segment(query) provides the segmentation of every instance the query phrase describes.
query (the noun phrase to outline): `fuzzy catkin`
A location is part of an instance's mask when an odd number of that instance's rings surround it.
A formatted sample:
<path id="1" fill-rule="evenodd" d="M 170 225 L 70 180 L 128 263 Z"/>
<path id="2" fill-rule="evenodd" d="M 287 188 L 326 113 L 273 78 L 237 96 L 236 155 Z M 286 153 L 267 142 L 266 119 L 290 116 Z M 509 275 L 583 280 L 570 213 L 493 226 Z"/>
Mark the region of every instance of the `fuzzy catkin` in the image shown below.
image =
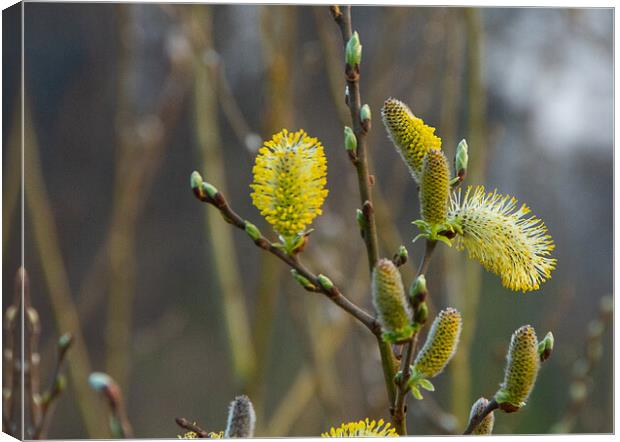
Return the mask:
<path id="1" fill-rule="evenodd" d="M 420 206 L 422 219 L 430 224 L 443 224 L 446 220 L 448 209 L 450 183 L 450 175 L 448 162 L 442 151 L 433 149 L 428 151 L 424 158 L 421 177 L 420 188 Z"/>
<path id="2" fill-rule="evenodd" d="M 427 378 L 433 378 L 443 371 L 443 370 L 453 356 L 457 348 L 461 330 L 462 321 L 460 313 L 455 308 L 447 308 L 439 313 L 433 322 L 425 343 L 423 347 L 418 354 L 414 363 L 414 370 L 417 376 Z"/>
<path id="3" fill-rule="evenodd" d="M 441 149 L 441 139 L 434 134 L 435 128 L 425 125 L 422 119 L 416 117 L 405 103 L 393 98 L 388 98 L 385 102 L 382 108 L 382 120 L 390 138 L 409 169 L 416 182 L 420 183 L 420 178 L 424 157 L 428 151 Z"/>
<path id="4" fill-rule="evenodd" d="M 509 404 L 517 408 L 522 407 L 527 400 L 534 386 L 540 366 L 540 357 L 538 351 L 538 342 L 534 328 L 529 325 L 525 325 L 516 330 L 512 336 L 506 359 L 507 359 L 504 376 L 504 380 L 495 396 L 496 401 L 500 404 Z"/>
<path id="5" fill-rule="evenodd" d="M 391 260 L 383 258 L 379 260 L 372 274 L 372 300 L 378 315 L 379 321 L 384 331 L 391 332 L 398 332 L 404 329 L 410 324 L 411 316 L 410 308 L 406 299 L 401 276 L 397 268 Z"/>
<path id="6" fill-rule="evenodd" d="M 494 414 L 495 413 L 491 412 L 477 425 L 472 432 L 473 435 L 491 435 L 493 430 L 494 422 Z M 488 406 L 489 402 L 485 397 L 481 397 L 473 404 L 471 409 L 469 418 L 470 420 L 475 416 L 483 412 L 483 410 Z"/>
<path id="7" fill-rule="evenodd" d="M 254 433 L 256 417 L 252 403 L 248 397 L 244 395 L 236 397 L 230 404 L 226 430 L 224 436 L 226 438 L 249 438 L 253 437 Z"/>

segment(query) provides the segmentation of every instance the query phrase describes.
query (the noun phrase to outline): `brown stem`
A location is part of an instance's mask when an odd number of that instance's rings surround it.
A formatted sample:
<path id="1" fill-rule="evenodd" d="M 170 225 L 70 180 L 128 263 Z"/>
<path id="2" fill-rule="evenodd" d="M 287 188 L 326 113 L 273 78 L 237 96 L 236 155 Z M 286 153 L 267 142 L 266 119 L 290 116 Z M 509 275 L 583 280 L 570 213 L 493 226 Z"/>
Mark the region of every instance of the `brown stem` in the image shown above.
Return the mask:
<path id="1" fill-rule="evenodd" d="M 195 432 L 198 438 L 209 438 L 209 432 L 203 429 L 194 422 L 194 424 L 185 418 L 175 418 L 175 422 L 182 428 L 189 431 Z"/>
<path id="2" fill-rule="evenodd" d="M 347 100 L 352 122 L 353 130 L 357 140 L 357 150 L 355 155 L 351 156 L 352 162 L 356 169 L 361 203 L 365 220 L 362 234 L 366 247 L 369 270 L 371 273 L 378 259 L 378 250 L 377 233 L 374 209 L 372 202 L 371 185 L 367 155 L 367 134 L 370 128 L 370 120 L 362 122 L 360 118 L 361 98 L 359 82 L 360 78 L 360 70 L 358 65 L 352 67 L 347 64 L 345 68 L 345 77 L 348 91 Z M 382 340 L 380 333 L 375 333 L 379 347 L 389 401 L 393 403 L 395 396 L 395 388 L 393 380 L 396 373 L 396 363 L 391 346 Z M 352 35 L 351 14 L 351 6 L 332 6 L 330 11 L 340 30 L 343 42 L 343 46 L 346 52 L 346 46 Z"/>
<path id="3" fill-rule="evenodd" d="M 392 422 L 398 435 L 407 435 L 406 420 L 406 410 L 405 403 L 407 394 L 409 390 L 408 382 L 411 376 L 411 364 L 412 364 L 418 337 L 417 330 L 410 341 L 406 344 L 406 354 L 401 363 L 401 368 L 402 376 L 396 386 L 396 397 L 394 402 L 394 406 L 392 410 Z M 436 241 L 432 241 L 426 240 L 425 253 L 419 265 L 416 277 L 427 273 L 431 258 L 436 246 Z"/>
<path id="4" fill-rule="evenodd" d="M 374 335 L 380 337 L 381 333 L 381 328 L 377 320 L 365 311 L 346 298 L 335 285 L 328 288 L 321 285 L 319 277 L 311 272 L 301 263 L 297 257 L 289 255 L 279 247 L 271 243 L 268 239 L 261 235 L 254 241 L 257 246 L 271 253 L 276 256 L 308 280 L 334 303 L 353 316 L 369 329 Z M 225 220 L 229 223 L 240 229 L 245 231 L 246 225 L 246 221 L 233 211 L 224 197 L 221 192 L 217 192 L 212 198 L 203 193 L 195 192 L 195 195 L 202 201 L 214 205 L 220 212 Z"/>
<path id="5" fill-rule="evenodd" d="M 474 430 L 482 421 L 485 417 L 495 410 L 499 408 L 499 404 L 493 398 L 481 413 L 471 417 L 467 427 L 463 434 L 467 435 L 471 434 Z"/>
<path id="6" fill-rule="evenodd" d="M 57 359 L 51 384 L 46 392 L 43 396 L 40 409 L 40 418 L 33 432 L 32 439 L 45 439 L 46 437 L 49 424 L 55 402 L 61 394 L 64 387 L 61 385 L 63 381 L 62 369 L 69 349 L 73 339 L 72 335 L 66 334 L 61 339 L 66 339 L 65 343 L 59 342 L 57 348 Z"/>

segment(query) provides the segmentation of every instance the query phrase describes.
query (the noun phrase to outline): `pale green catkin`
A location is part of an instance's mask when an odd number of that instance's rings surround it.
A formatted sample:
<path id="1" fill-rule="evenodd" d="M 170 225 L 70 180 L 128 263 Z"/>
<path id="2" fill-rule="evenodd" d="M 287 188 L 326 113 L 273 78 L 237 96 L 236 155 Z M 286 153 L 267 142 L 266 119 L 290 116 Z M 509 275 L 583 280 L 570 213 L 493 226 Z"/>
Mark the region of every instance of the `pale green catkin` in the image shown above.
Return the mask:
<path id="1" fill-rule="evenodd" d="M 396 334 L 407 334 L 410 327 L 411 317 L 411 312 L 406 297 L 400 273 L 392 261 L 384 258 L 379 260 L 372 274 L 372 300 L 378 315 L 379 322 L 385 332 Z"/>
<path id="2" fill-rule="evenodd" d="M 425 343 L 416 358 L 413 367 L 415 376 L 429 379 L 434 377 L 441 373 L 455 353 L 457 347 L 461 331 L 462 320 L 459 312 L 453 308 L 447 308 L 439 313 L 433 322 Z"/>
<path id="3" fill-rule="evenodd" d="M 513 333 L 508 353 L 504 376 L 504 380 L 494 397 L 499 404 L 508 404 L 517 409 L 524 406 L 534 386 L 540 366 L 540 357 L 538 351 L 538 342 L 534 328 L 529 325 L 526 325 L 521 327 Z"/>

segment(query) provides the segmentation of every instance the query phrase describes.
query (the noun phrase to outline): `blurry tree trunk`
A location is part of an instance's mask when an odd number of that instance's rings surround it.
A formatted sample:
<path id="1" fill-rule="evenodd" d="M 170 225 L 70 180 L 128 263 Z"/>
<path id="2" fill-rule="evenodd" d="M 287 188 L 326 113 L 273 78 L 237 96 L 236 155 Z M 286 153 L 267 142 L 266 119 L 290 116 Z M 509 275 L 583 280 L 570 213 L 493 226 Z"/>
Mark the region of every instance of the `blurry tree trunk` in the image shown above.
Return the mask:
<path id="1" fill-rule="evenodd" d="M 24 124 L 24 170 L 26 171 L 24 179 L 25 193 L 25 225 L 31 225 L 34 243 L 36 247 L 57 330 L 61 332 L 69 332 L 75 337 L 68 363 L 69 373 L 74 394 L 72 395 L 81 416 L 89 438 L 102 438 L 107 436 L 106 428 L 105 413 L 101 404 L 88 386 L 88 376 L 92 372 L 86 342 L 82 333 L 79 315 L 72 298 L 67 271 L 64 265 L 52 209 L 47 193 L 39 156 L 39 148 L 30 113 L 26 106 Z"/>

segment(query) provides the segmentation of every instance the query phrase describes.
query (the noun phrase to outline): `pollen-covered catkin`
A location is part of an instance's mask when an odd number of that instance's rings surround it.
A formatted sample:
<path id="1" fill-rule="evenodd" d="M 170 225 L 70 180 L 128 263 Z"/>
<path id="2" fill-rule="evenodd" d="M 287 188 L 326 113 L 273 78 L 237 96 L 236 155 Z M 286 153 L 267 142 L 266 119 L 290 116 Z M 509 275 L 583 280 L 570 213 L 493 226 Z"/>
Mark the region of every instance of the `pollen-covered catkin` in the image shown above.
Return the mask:
<path id="1" fill-rule="evenodd" d="M 435 128 L 425 125 L 422 119 L 416 117 L 405 103 L 393 98 L 388 98 L 385 102 L 382 108 L 382 120 L 390 138 L 409 169 L 416 182 L 420 182 L 423 161 L 425 156 L 429 150 L 441 150 L 441 139 L 434 134 Z"/>
<path id="2" fill-rule="evenodd" d="M 254 204 L 278 234 L 286 238 L 290 238 L 301 233 L 322 211 L 321 207 L 328 193 L 326 187 L 326 159 L 322 144 L 315 138 L 311 138 L 302 130 L 292 133 L 285 129 L 275 135 L 260 148 L 253 169 L 254 181 L 250 186 L 253 190 L 251 197 Z"/>
<path id="3" fill-rule="evenodd" d="M 526 292 L 538 289 L 541 283 L 551 277 L 551 272 L 555 269 L 556 259 L 549 256 L 554 249 L 554 243 L 543 221 L 534 216 L 527 216 L 530 210 L 525 204 L 518 206 L 516 198 L 494 192 L 486 193 L 484 186 L 478 186 L 474 189 L 470 186 L 462 197 L 461 189 L 453 193 L 448 214 L 448 223 L 454 226 L 459 233 L 456 242 L 457 249 L 466 248 L 470 257 L 476 259 L 488 270 L 500 276 L 502 285 L 513 290 Z"/>
<path id="4" fill-rule="evenodd" d="M 493 430 L 494 422 L 495 418 L 493 412 L 491 412 L 477 425 L 472 432 L 473 435 L 491 435 Z M 471 409 L 469 419 L 470 421 L 475 416 L 483 412 L 483 410 L 488 406 L 489 402 L 485 397 L 481 397 L 474 403 Z"/>
<path id="5" fill-rule="evenodd" d="M 540 366 L 540 357 L 538 351 L 538 342 L 534 328 L 529 325 L 525 325 L 516 330 L 512 336 L 506 359 L 507 359 L 504 376 L 504 380 L 494 397 L 499 404 L 508 404 L 516 409 L 522 407 L 528 398 L 534 386 Z"/>
<path id="6" fill-rule="evenodd" d="M 224 436 L 226 438 L 249 438 L 253 437 L 254 433 L 256 418 L 253 404 L 247 396 L 243 395 L 237 397 L 231 402 L 228 416 L 227 425 Z"/>
<path id="7" fill-rule="evenodd" d="M 410 327 L 411 317 L 411 313 L 404 289 L 400 273 L 398 269 L 391 260 L 383 258 L 379 260 L 372 274 L 372 300 L 378 315 L 379 321 L 384 331 L 405 338 Z"/>
<path id="8" fill-rule="evenodd" d="M 461 331 L 462 319 L 460 314 L 455 308 L 447 308 L 439 313 L 433 322 L 425 343 L 415 359 L 413 368 L 415 376 L 429 379 L 435 377 L 443 370 L 455 353 L 458 343 Z"/>
<path id="9" fill-rule="evenodd" d="M 421 215 L 422 219 L 432 225 L 443 224 L 446 220 L 448 208 L 450 185 L 450 175 L 448 163 L 446 158 L 442 151 L 433 149 L 428 151 L 424 158 L 420 186 L 420 201 Z"/>

